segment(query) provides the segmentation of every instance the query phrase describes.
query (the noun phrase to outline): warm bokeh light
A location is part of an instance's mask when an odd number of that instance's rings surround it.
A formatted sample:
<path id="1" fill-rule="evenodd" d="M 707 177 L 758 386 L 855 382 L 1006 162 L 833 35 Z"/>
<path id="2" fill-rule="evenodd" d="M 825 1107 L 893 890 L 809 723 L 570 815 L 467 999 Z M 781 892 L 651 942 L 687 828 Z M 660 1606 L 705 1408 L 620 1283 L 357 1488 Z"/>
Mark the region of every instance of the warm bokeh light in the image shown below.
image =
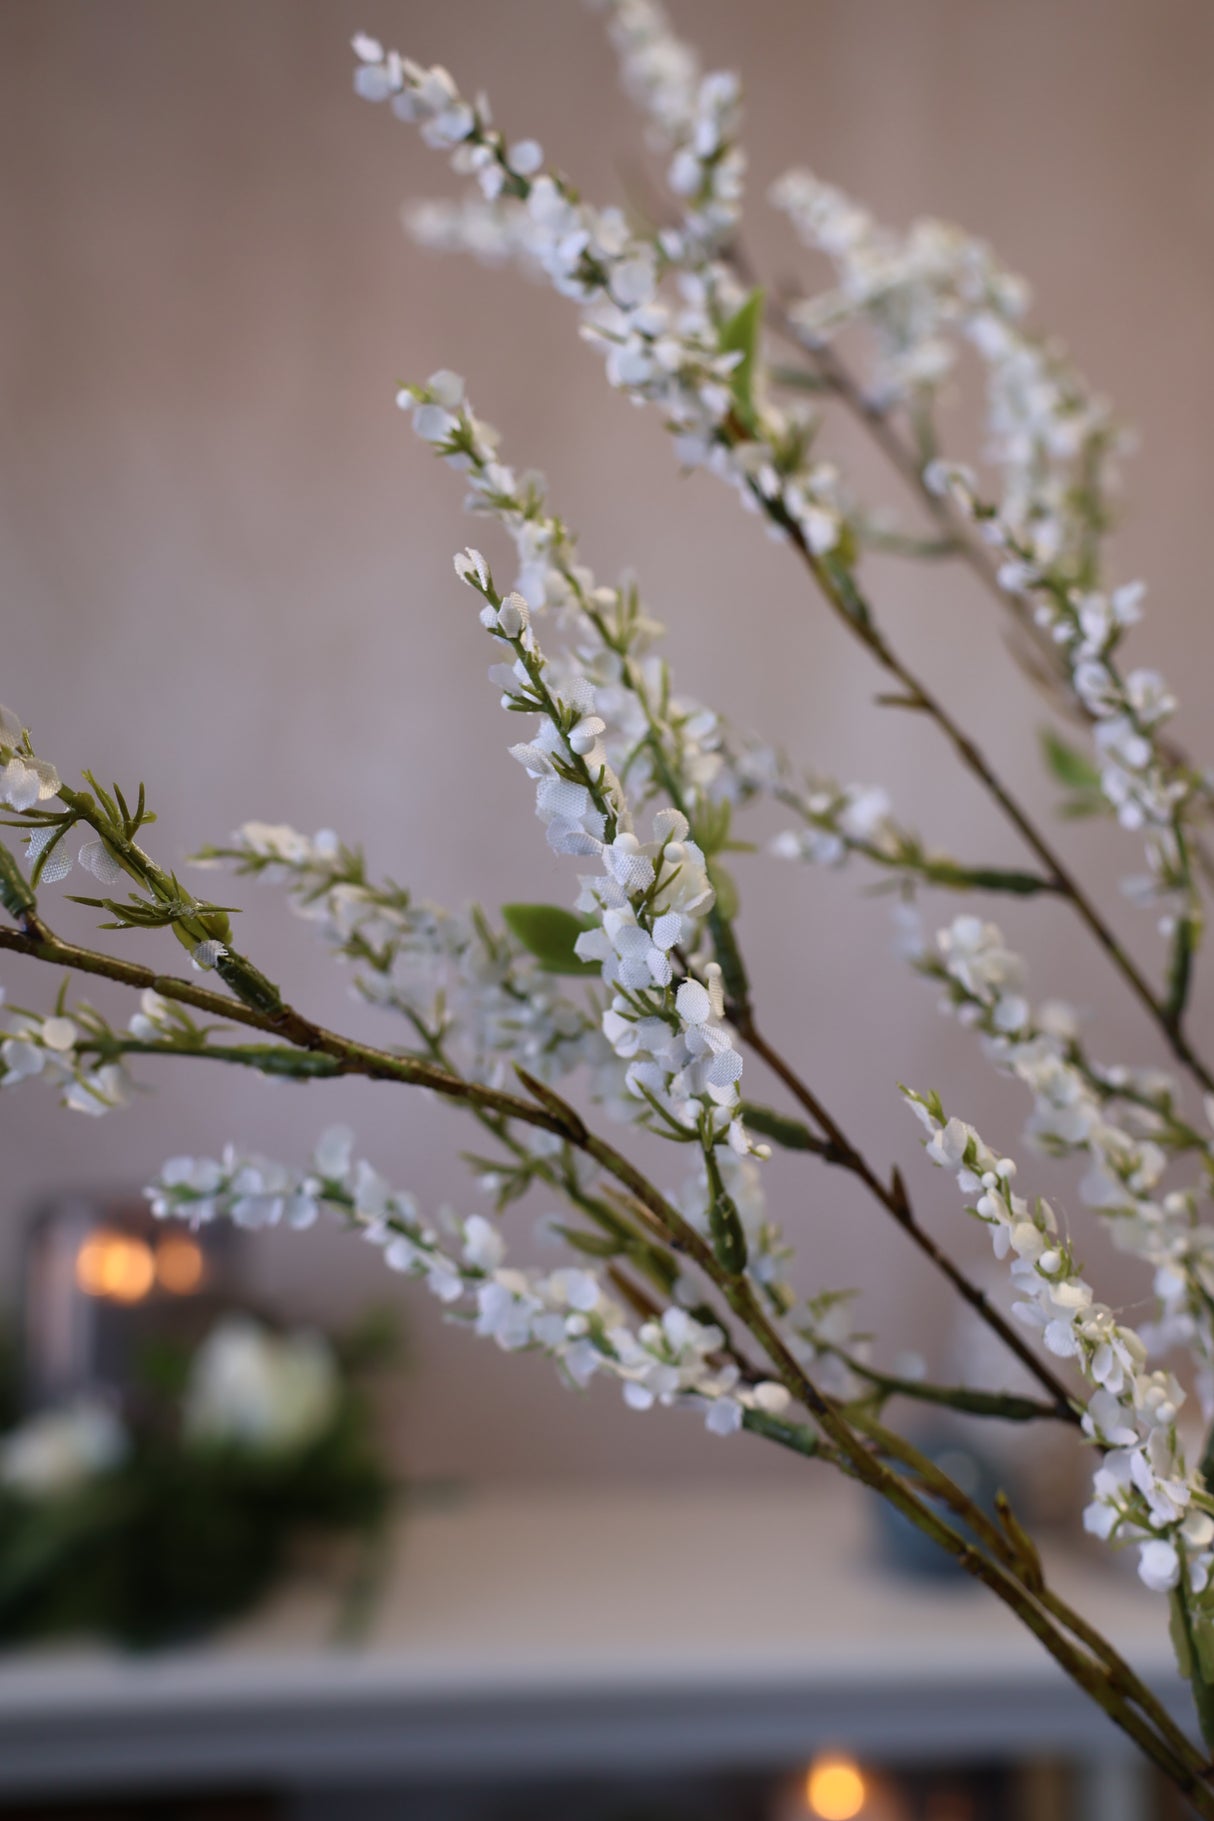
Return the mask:
<path id="1" fill-rule="evenodd" d="M 183 1234 L 170 1234 L 161 1239 L 157 1245 L 155 1255 L 155 1273 L 157 1282 L 162 1289 L 174 1295 L 190 1295 L 200 1287 L 205 1273 L 205 1261 L 201 1248 L 194 1240 Z"/>
<path id="2" fill-rule="evenodd" d="M 156 1275 L 156 1266 L 150 1247 L 139 1238 L 103 1229 L 91 1235 L 81 1246 L 76 1259 L 76 1282 L 85 1294 L 130 1303 L 141 1301 L 152 1288 Z"/>
<path id="3" fill-rule="evenodd" d="M 839 1758 L 817 1760 L 810 1768 L 806 1778 L 806 1797 L 809 1813 L 820 1821 L 850 1821 L 861 1814 L 867 1797 L 865 1780 L 858 1767 L 850 1760 Z"/>

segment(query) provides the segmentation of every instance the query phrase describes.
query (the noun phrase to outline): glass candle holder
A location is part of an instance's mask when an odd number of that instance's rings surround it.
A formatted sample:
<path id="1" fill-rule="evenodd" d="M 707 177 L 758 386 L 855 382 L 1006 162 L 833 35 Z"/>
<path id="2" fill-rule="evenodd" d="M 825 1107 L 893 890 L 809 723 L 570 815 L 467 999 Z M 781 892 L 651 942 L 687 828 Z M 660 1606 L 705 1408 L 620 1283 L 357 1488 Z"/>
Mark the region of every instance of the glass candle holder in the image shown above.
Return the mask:
<path id="1" fill-rule="evenodd" d="M 226 1223 L 192 1231 L 177 1223 L 157 1222 L 138 1198 L 79 1194 L 60 1196 L 42 1206 L 30 1223 L 24 1248 L 20 1356 L 23 1401 L 28 1408 L 40 1408 L 85 1392 L 103 1391 L 125 1402 L 137 1394 L 146 1363 L 158 1348 L 193 1349 L 219 1313 L 236 1301 L 236 1262 L 240 1235 Z"/>

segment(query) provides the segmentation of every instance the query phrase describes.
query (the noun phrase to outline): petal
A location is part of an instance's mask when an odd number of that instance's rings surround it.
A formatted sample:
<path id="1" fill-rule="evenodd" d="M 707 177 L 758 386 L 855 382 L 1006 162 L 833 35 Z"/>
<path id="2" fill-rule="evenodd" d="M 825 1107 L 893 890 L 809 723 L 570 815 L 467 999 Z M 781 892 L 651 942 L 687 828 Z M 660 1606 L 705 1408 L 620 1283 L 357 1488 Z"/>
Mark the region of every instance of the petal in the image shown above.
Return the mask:
<path id="1" fill-rule="evenodd" d="M 103 884 L 113 884 L 122 877 L 122 866 L 101 838 L 86 841 L 81 847 L 78 856 L 79 863 Z"/>
<path id="2" fill-rule="evenodd" d="M 686 1024 L 695 1026 L 703 1024 L 710 1015 L 711 1007 L 709 993 L 701 983 L 693 979 L 687 979 L 680 987 L 676 996 L 676 1006 L 679 1014 Z"/>

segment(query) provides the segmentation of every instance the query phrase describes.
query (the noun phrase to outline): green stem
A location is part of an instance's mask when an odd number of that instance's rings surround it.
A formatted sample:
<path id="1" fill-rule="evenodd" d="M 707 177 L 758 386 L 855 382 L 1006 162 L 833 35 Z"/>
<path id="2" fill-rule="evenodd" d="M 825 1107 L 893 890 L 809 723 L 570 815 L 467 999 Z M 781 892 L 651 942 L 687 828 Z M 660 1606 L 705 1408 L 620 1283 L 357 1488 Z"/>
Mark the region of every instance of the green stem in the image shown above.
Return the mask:
<path id="1" fill-rule="evenodd" d="M 850 1369 L 889 1396 L 901 1396 L 917 1401 L 950 1408 L 964 1414 L 1019 1423 L 1040 1420 L 1065 1420 L 1057 1405 L 1010 1394 L 984 1391 L 960 1386 L 945 1386 L 883 1373 L 860 1362 L 838 1349 L 832 1349 Z"/>

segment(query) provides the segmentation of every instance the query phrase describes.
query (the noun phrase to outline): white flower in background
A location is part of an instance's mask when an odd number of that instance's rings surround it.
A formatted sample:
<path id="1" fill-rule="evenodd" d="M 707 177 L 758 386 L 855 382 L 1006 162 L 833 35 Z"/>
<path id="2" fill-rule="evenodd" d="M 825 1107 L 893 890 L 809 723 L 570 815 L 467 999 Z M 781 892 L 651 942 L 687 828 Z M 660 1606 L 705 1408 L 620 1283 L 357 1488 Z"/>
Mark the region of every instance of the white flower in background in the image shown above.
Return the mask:
<path id="1" fill-rule="evenodd" d="M 199 1445 L 236 1447 L 256 1454 L 279 1455 L 303 1452 L 326 1432 L 336 1415 L 340 1389 L 339 1372 L 329 1343 L 311 1331 L 278 1335 L 250 1318 L 230 1317 L 215 1328 L 193 1357 L 183 1405 L 184 1432 L 188 1440 Z"/>
<path id="2" fill-rule="evenodd" d="M 129 1441 L 121 1421 L 104 1402 L 83 1397 L 69 1406 L 43 1411 L 27 1419 L 0 1440 L 0 1486 L 29 1499 L 52 1498 L 74 1492 L 90 1480 L 114 1470 L 125 1459 Z"/>

